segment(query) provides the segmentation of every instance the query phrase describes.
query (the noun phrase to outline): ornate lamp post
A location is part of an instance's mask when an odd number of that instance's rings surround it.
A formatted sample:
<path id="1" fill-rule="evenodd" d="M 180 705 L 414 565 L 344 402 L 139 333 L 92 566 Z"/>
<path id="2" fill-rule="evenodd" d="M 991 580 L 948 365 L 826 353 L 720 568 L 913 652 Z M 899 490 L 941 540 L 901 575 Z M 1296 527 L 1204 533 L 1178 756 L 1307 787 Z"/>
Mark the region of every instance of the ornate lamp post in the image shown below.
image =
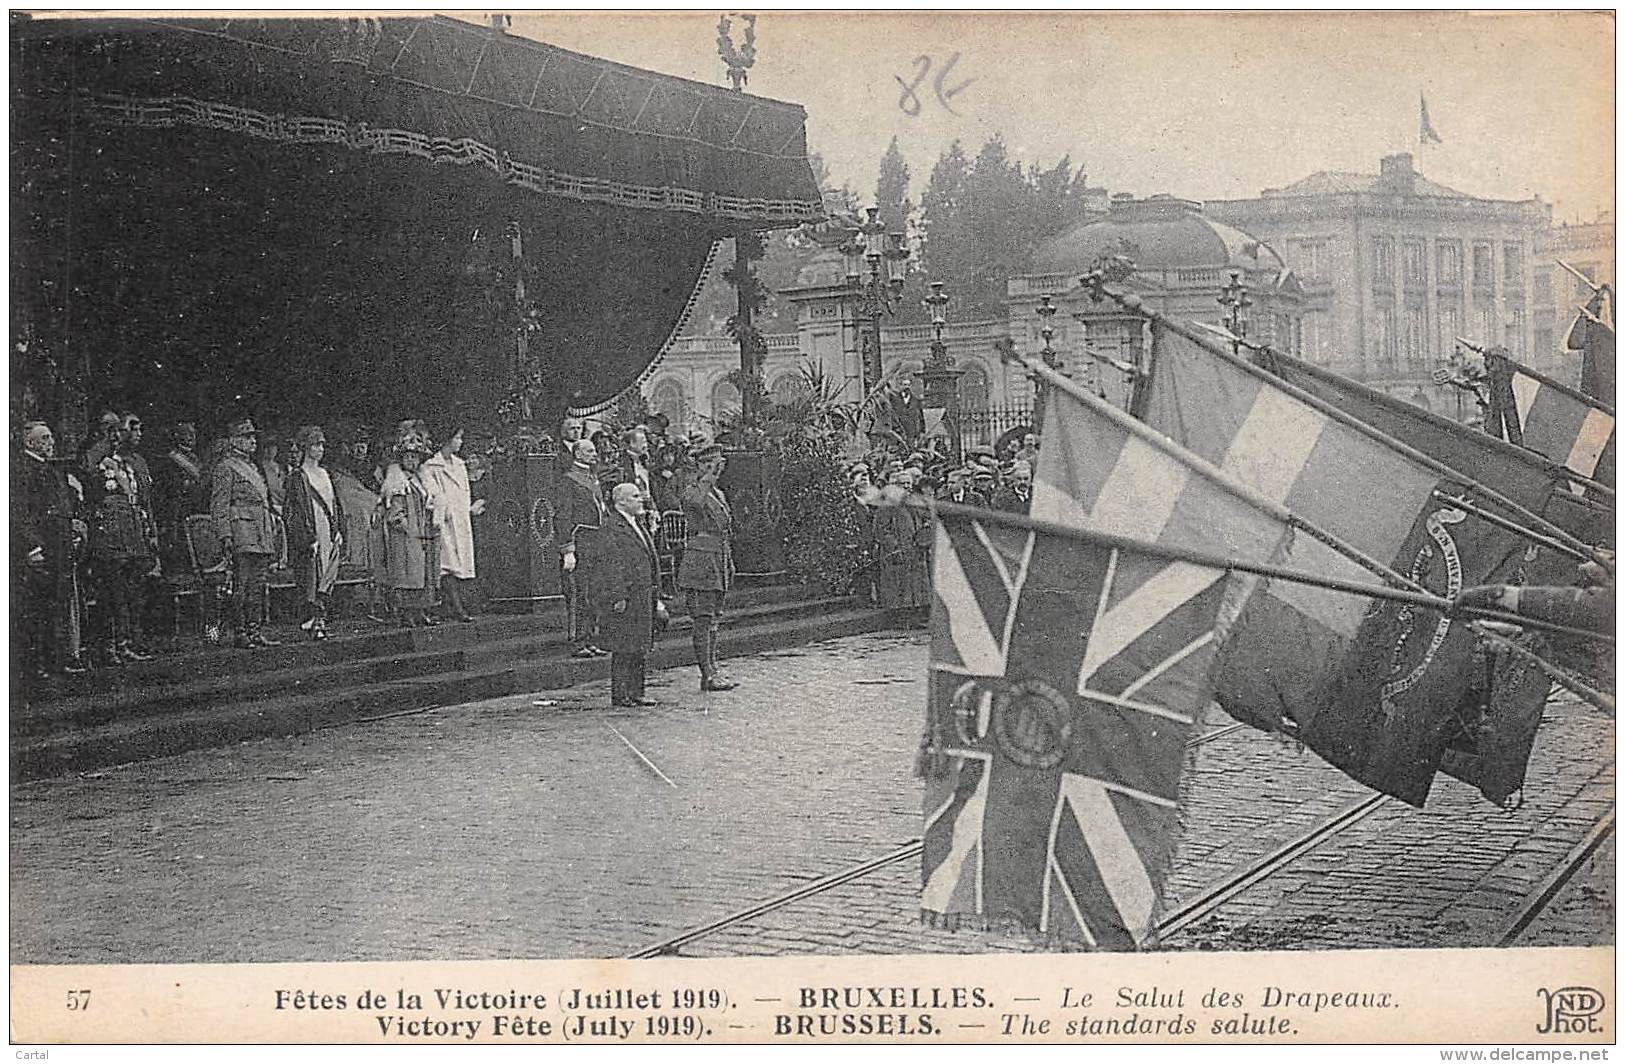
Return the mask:
<path id="1" fill-rule="evenodd" d="M 930 354 L 921 373 L 925 393 L 921 407 L 926 411 L 943 410 L 942 418 L 955 458 L 960 457 L 962 445 L 959 421 L 959 383 L 965 371 L 955 367 L 943 338 L 943 332 L 946 325 L 945 309 L 951 298 L 943 291 L 944 282 L 934 281 L 931 285 L 931 292 L 921 303 L 932 315 L 933 340 L 930 346 Z"/>
<path id="2" fill-rule="evenodd" d="M 1226 322 L 1228 330 L 1238 339 L 1232 342 L 1233 352 L 1239 356 L 1243 345 L 1239 341 L 1246 338 L 1248 322 L 1241 316 L 1244 310 L 1254 304 L 1241 280 L 1241 270 L 1231 269 L 1229 283 L 1223 287 L 1217 302 L 1227 308 Z"/>
<path id="3" fill-rule="evenodd" d="M 1058 311 L 1050 296 L 1046 294 L 1041 296 L 1040 304 L 1036 309 L 1040 322 L 1040 334 L 1044 342 L 1040 355 L 1045 365 L 1058 372 L 1063 372 L 1064 362 L 1052 346 L 1054 334 L 1053 319 Z M 1047 386 L 1043 378 L 1035 377 L 1034 404 L 1033 419 L 1035 432 L 1042 434 L 1047 395 Z"/>
<path id="4" fill-rule="evenodd" d="M 880 328 L 883 315 L 895 313 L 903 289 L 909 255 L 902 232 L 888 232 L 878 217 L 878 207 L 869 207 L 867 221 L 858 228 L 849 231 L 849 240 L 841 249 L 846 259 L 847 286 L 856 296 L 863 384 L 866 395 L 883 377 Z"/>

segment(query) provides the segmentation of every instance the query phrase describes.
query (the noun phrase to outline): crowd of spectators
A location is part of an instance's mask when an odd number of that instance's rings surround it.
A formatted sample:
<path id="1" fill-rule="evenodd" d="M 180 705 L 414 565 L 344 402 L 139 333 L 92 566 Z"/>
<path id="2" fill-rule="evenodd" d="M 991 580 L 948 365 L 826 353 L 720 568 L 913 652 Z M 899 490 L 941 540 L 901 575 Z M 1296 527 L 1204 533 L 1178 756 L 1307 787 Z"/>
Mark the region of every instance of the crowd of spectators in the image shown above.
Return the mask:
<path id="1" fill-rule="evenodd" d="M 1023 514 L 1029 513 L 1039 441 L 1033 432 L 1011 432 L 997 446 L 981 445 L 967 447 L 963 461 L 950 455 L 941 436 L 928 439 L 919 448 L 909 449 L 892 439 L 846 467 L 858 520 L 871 565 L 859 588 L 883 609 L 914 610 L 928 606 L 931 534 L 928 514 L 916 508 L 878 505 L 889 497 L 911 493 L 957 504 Z"/>

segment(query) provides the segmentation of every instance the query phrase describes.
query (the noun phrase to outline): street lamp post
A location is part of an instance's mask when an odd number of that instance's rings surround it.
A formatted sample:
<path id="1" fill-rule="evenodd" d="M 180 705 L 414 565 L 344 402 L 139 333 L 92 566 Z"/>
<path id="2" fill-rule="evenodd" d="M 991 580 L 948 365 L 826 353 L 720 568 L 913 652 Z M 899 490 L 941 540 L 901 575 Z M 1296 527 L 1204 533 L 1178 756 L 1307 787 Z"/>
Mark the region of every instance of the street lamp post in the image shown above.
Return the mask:
<path id="1" fill-rule="evenodd" d="M 1227 309 L 1226 321 L 1227 327 L 1233 336 L 1238 338 L 1232 341 L 1233 352 L 1239 356 L 1247 333 L 1247 322 L 1242 316 L 1242 312 L 1254 304 L 1241 280 L 1241 270 L 1231 269 L 1229 283 L 1222 288 L 1217 302 Z"/>
<path id="2" fill-rule="evenodd" d="M 956 367 L 943 339 L 946 322 L 945 309 L 951 298 L 943 291 L 943 282 L 933 281 L 929 295 L 922 300 L 922 305 L 930 312 L 933 331 L 930 353 L 921 372 L 924 387 L 923 410 L 942 410 L 942 423 L 956 459 L 961 455 L 962 445 L 959 418 L 959 383 L 965 371 Z"/>
<path id="3" fill-rule="evenodd" d="M 1046 294 L 1041 296 L 1040 304 L 1035 310 L 1040 319 L 1040 335 L 1045 343 L 1039 354 L 1046 366 L 1059 373 L 1064 370 L 1064 362 L 1052 344 L 1055 333 L 1052 320 L 1058 311 L 1050 296 Z M 1035 377 L 1033 421 L 1035 432 L 1042 434 L 1047 395 L 1047 386 L 1043 378 Z"/>
<path id="4" fill-rule="evenodd" d="M 888 232 L 878 217 L 879 209 L 871 206 L 867 211 L 867 220 L 860 227 L 849 231 L 849 239 L 842 249 L 846 259 L 847 286 L 856 296 L 857 318 L 860 334 L 861 370 L 865 395 L 869 393 L 885 375 L 881 353 L 881 322 L 884 315 L 895 313 L 903 289 L 909 255 L 902 232 Z"/>

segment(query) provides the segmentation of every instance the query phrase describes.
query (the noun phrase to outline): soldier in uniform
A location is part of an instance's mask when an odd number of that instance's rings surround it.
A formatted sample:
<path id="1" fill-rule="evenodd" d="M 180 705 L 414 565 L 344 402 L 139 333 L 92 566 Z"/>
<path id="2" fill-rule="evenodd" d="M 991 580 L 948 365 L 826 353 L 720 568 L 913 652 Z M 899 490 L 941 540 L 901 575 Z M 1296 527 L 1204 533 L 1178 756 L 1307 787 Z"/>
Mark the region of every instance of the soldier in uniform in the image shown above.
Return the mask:
<path id="1" fill-rule="evenodd" d="M 262 634 L 263 604 L 268 569 L 276 550 L 270 495 L 263 474 L 253 461 L 258 436 L 253 421 L 244 417 L 228 425 L 228 451 L 215 466 L 211 478 L 210 513 L 233 566 L 232 610 L 238 647 L 249 649 L 278 645 L 277 641 Z"/>
<path id="2" fill-rule="evenodd" d="M 717 483 L 726 463 L 721 445 L 711 444 L 701 447 L 694 456 L 697 468 L 694 480 L 681 497 L 688 532 L 675 586 L 685 592 L 688 611 L 693 620 L 692 641 L 700 672 L 701 691 L 727 691 L 739 686 L 718 671 L 718 635 L 725 597 L 733 582 L 734 568 L 731 552 L 732 511 Z"/>
<path id="3" fill-rule="evenodd" d="M 578 440 L 573 447 L 571 468 L 558 480 L 555 496 L 555 533 L 560 553 L 560 585 L 566 604 L 566 621 L 568 645 L 572 656 L 578 658 L 602 657 L 609 653 L 594 644 L 597 635 L 596 610 L 589 590 L 593 575 L 595 537 L 602 526 L 606 510 L 596 470 L 598 458 L 596 447 L 589 440 Z"/>

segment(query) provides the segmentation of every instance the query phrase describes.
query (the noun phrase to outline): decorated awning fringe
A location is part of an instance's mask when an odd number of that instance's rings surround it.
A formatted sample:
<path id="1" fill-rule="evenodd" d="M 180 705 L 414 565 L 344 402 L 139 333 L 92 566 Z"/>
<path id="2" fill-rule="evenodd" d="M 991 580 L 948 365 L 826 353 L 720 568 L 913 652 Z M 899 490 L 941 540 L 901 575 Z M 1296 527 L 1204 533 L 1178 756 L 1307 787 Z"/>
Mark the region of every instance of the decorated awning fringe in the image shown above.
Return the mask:
<path id="1" fill-rule="evenodd" d="M 485 166 L 508 183 L 542 194 L 627 208 L 674 211 L 740 221 L 778 220 L 786 224 L 821 220 L 824 212 L 819 204 L 793 200 L 738 197 L 671 186 L 656 187 L 582 176 L 519 160 L 473 138 L 440 138 L 412 130 L 379 128 L 322 117 L 273 114 L 236 105 L 181 96 L 146 98 L 102 95 L 91 102 L 91 117 L 105 123 L 150 128 L 188 127 L 237 133 L 280 143 L 333 145 L 376 154 L 407 154 L 436 163 Z"/>

